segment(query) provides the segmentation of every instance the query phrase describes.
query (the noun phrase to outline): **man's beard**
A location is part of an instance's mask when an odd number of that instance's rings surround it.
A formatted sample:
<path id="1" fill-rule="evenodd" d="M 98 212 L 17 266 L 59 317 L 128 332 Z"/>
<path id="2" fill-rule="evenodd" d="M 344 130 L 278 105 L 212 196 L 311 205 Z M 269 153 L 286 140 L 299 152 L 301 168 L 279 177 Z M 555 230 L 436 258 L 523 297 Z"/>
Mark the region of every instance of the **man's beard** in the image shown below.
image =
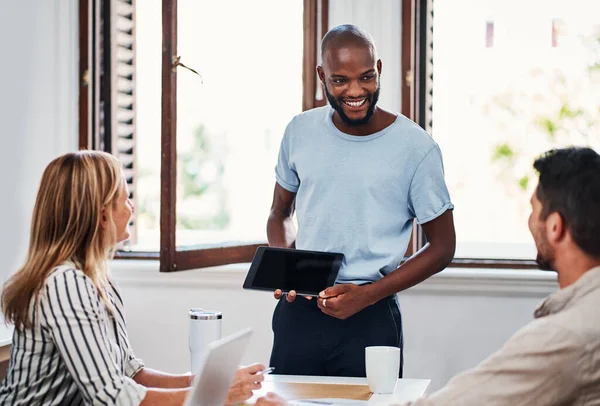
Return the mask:
<path id="1" fill-rule="evenodd" d="M 538 233 L 537 232 L 538 236 L 537 240 L 534 236 L 534 242 L 535 240 L 537 251 L 536 262 L 539 266 L 541 270 L 552 271 L 554 270 L 553 264 L 554 258 L 552 254 L 547 254 L 550 250 L 548 246 L 549 245 L 546 239 L 542 235 L 542 230 L 540 229 Z"/>
<path id="2" fill-rule="evenodd" d="M 553 266 L 552 264 L 553 260 L 545 256 L 538 251 L 536 259 L 536 262 L 539 266 L 541 270 L 550 271 L 554 271 Z"/>
<path id="3" fill-rule="evenodd" d="M 378 82 L 377 88 L 374 93 L 369 94 L 366 98 L 365 102 L 369 102 L 369 106 L 367 110 L 366 115 L 362 118 L 354 120 L 349 118 L 345 113 L 342 106 L 343 100 L 334 98 L 328 90 L 326 85 L 324 86 L 327 99 L 332 108 L 336 111 L 344 123 L 350 126 L 359 126 L 368 123 L 372 117 L 374 113 L 379 96 L 380 90 L 380 86 Z"/>

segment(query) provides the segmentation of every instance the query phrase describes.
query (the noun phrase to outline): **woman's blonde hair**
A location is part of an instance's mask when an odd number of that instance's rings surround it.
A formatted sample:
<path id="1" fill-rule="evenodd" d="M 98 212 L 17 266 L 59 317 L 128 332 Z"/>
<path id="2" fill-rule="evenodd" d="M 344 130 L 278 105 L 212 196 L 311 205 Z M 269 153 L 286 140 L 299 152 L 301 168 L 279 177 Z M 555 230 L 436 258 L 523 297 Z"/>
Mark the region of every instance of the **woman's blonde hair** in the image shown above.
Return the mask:
<path id="1" fill-rule="evenodd" d="M 31 299 L 36 300 L 48 276 L 55 267 L 66 261 L 70 261 L 94 282 L 103 301 L 111 309 L 105 291 L 108 280 L 107 260 L 111 257 L 117 242 L 116 232 L 112 216 L 112 206 L 124 184 L 120 163 L 115 157 L 107 153 L 98 151 L 79 151 L 61 156 L 52 161 L 44 171 L 35 203 L 32 220 L 29 246 L 25 263 L 4 285 L 1 300 L 6 321 L 14 324 L 17 330 L 31 326 L 29 310 Z M 103 215 L 107 226 L 101 227 Z"/>

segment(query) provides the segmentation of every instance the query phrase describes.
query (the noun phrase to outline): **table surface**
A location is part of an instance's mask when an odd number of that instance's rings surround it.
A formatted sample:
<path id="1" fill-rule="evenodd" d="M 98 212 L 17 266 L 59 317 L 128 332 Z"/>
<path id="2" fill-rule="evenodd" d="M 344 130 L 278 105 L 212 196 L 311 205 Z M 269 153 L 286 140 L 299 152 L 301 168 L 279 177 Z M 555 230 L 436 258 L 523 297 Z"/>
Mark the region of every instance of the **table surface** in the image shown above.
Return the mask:
<path id="1" fill-rule="evenodd" d="M 273 392 L 288 400 L 334 398 L 364 400 L 370 406 L 388 405 L 392 403 L 399 403 L 414 400 L 422 396 L 430 384 L 430 379 L 398 379 L 395 389 L 393 394 L 380 395 L 372 394 L 369 389 L 366 378 L 331 377 L 315 376 L 281 375 L 270 374 L 266 376 L 261 390 L 255 391 L 255 395 L 246 404 L 253 404 L 259 396 L 263 396 L 268 392 Z"/>

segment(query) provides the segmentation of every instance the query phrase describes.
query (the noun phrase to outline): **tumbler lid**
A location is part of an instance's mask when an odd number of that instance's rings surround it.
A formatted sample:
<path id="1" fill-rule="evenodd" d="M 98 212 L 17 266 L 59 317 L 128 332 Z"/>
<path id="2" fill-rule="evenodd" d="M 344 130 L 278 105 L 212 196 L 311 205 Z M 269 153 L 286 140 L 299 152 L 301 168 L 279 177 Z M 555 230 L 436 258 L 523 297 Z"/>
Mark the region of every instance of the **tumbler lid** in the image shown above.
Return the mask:
<path id="1" fill-rule="evenodd" d="M 189 310 L 189 315 L 190 319 L 199 320 L 213 320 L 222 319 L 222 313 L 217 311 L 212 311 L 199 308 L 193 308 Z"/>

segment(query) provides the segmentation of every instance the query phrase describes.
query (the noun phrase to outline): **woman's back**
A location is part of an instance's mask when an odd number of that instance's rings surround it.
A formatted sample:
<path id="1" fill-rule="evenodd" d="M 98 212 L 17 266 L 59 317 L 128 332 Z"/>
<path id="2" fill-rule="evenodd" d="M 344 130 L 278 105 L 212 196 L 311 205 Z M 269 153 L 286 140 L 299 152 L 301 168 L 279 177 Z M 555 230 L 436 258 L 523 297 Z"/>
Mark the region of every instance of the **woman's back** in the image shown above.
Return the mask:
<path id="1" fill-rule="evenodd" d="M 135 358 L 128 341 L 121 297 L 115 283 L 109 282 L 106 293 L 113 310 L 111 315 L 104 304 L 93 281 L 69 262 L 58 267 L 48 276 L 40 293 L 37 306 L 30 303 L 31 327 L 14 331 L 9 371 L 0 386 L 0 404 L 26 405 L 103 404 L 137 405 L 145 397 L 146 389 L 131 379 L 143 366 L 142 362 Z"/>

